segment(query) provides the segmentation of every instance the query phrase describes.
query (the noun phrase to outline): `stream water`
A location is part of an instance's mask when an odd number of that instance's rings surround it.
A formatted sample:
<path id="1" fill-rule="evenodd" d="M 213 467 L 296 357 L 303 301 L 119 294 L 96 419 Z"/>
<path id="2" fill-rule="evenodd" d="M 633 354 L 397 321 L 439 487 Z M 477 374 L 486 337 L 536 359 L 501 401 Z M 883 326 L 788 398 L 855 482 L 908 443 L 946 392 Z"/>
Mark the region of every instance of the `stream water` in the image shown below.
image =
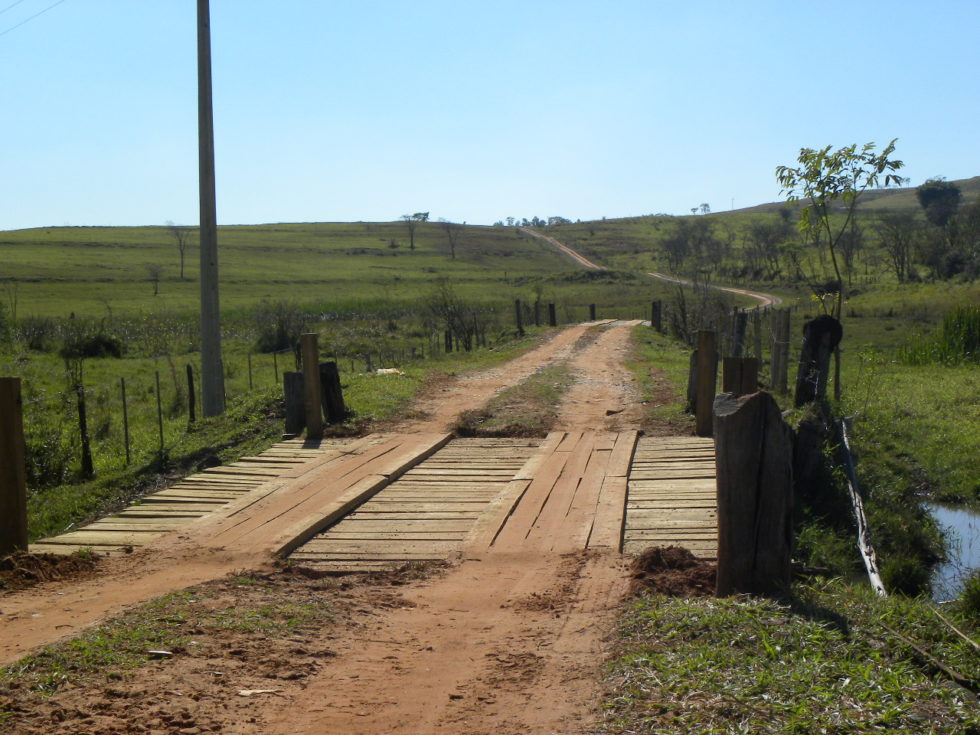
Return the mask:
<path id="1" fill-rule="evenodd" d="M 958 595 L 966 578 L 975 570 L 980 568 L 980 511 L 936 505 L 931 505 L 927 508 L 942 526 L 952 531 L 948 552 L 949 560 L 936 568 L 934 572 L 932 586 L 934 600 L 941 601 L 953 599 Z"/>

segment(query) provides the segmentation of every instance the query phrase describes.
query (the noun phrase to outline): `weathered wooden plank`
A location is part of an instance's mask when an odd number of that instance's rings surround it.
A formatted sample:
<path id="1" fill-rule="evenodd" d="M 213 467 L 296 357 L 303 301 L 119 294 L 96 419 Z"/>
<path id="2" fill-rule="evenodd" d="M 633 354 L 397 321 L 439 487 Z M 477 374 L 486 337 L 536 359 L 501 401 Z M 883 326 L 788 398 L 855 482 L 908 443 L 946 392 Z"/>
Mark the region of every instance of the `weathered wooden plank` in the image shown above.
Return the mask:
<path id="1" fill-rule="evenodd" d="M 586 546 L 591 549 L 600 548 L 611 548 L 618 551 L 622 546 L 623 529 L 627 490 L 627 481 L 625 477 L 615 476 L 605 476 L 596 509 L 596 514 Z"/>
<path id="2" fill-rule="evenodd" d="M 638 432 L 634 431 L 619 432 L 615 439 L 615 444 L 612 455 L 609 462 L 607 473 L 610 476 L 620 476 L 624 477 L 630 474 L 632 460 L 637 446 Z"/>

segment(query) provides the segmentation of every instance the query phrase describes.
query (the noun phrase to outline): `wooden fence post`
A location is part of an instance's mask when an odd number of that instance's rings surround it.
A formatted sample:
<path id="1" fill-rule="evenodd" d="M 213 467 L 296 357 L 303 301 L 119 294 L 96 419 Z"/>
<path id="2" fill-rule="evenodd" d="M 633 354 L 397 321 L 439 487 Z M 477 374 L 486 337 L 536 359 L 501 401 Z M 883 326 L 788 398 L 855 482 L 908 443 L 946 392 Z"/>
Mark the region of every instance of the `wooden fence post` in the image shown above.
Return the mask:
<path id="1" fill-rule="evenodd" d="M 298 436 L 305 429 L 305 415 L 303 377 L 303 373 L 298 371 L 283 371 L 283 386 L 285 413 L 285 421 L 284 434 Z"/>
<path id="2" fill-rule="evenodd" d="M 663 333 L 662 322 L 662 303 L 660 300 L 656 300 L 651 303 L 651 327 L 655 329 L 659 333 Z"/>
<path id="3" fill-rule="evenodd" d="M 758 388 L 758 362 L 755 358 L 741 357 L 725 357 L 723 361 L 722 391 L 737 396 L 745 395 L 756 392 Z"/>
<path id="4" fill-rule="evenodd" d="M 708 330 L 701 330 L 698 334 L 697 374 L 695 404 L 695 430 L 697 435 L 705 437 L 712 435 L 712 407 L 716 392 L 717 374 L 716 333 Z"/>
<path id="5" fill-rule="evenodd" d="M 589 305 L 589 321 L 596 321 L 596 305 L 593 303 Z"/>
<path id="6" fill-rule="evenodd" d="M 252 391 L 253 389 L 253 380 L 252 357 L 250 351 L 247 355 L 248 378 L 249 390 Z"/>
<path id="7" fill-rule="evenodd" d="M 158 419 L 159 439 L 159 454 L 162 459 L 165 448 L 162 405 L 161 395 L 160 378 L 159 371 L 156 371 L 155 375 L 156 385 L 156 399 Z"/>
<path id="8" fill-rule="evenodd" d="M 307 438 L 317 440 L 322 438 L 323 428 L 321 413 L 318 338 L 316 333 L 306 333 L 301 335 L 301 347 L 304 389 L 304 399 L 306 434 Z"/>
<path id="9" fill-rule="evenodd" d="M 515 315 L 517 332 L 519 336 L 524 336 L 525 332 L 523 324 L 523 320 L 522 307 L 520 299 L 515 299 Z"/>
<path id="10" fill-rule="evenodd" d="M 746 312 L 735 307 L 733 318 L 732 346 L 731 355 L 734 357 L 741 357 L 743 350 L 748 316 Z"/>
<path id="11" fill-rule="evenodd" d="M 828 315 L 821 315 L 805 324 L 803 330 L 803 340 L 794 398 L 794 405 L 798 408 L 806 404 L 824 400 L 830 369 L 830 360 L 842 337 L 842 327 L 838 320 Z"/>
<path id="12" fill-rule="evenodd" d="M 125 378 L 121 376 L 120 380 L 123 420 L 126 466 L 128 467 L 131 461 L 130 442 L 128 415 L 128 409 Z"/>
<path id="13" fill-rule="evenodd" d="M 783 420 L 778 405 L 770 393 L 758 392 L 739 398 L 726 394 L 719 395 L 714 406 L 716 455 L 718 525 L 718 562 L 716 595 L 723 596 L 739 593 L 772 594 L 785 590 L 790 581 L 790 558 L 792 542 L 793 431 Z"/>
<path id="14" fill-rule="evenodd" d="M 553 303 L 548 303 L 549 322 L 549 326 L 553 327 L 557 327 L 557 320 L 555 304 Z"/>
<path id="15" fill-rule="evenodd" d="M 186 366 L 186 370 L 188 389 L 189 424 L 194 424 L 196 419 L 196 401 L 193 369 L 192 365 L 188 363 Z"/>
<path id="16" fill-rule="evenodd" d="M 787 391 L 790 326 L 790 312 L 787 308 L 773 312 L 773 340 L 771 356 L 771 382 L 774 390 L 784 396 Z"/>
<path id="17" fill-rule="evenodd" d="M 762 329 L 761 308 L 756 308 L 752 310 L 753 334 L 753 354 L 761 368 L 763 358 L 762 351 Z"/>
<path id="18" fill-rule="evenodd" d="M 28 547 L 26 485 L 26 449 L 23 428 L 23 410 L 20 377 L 0 377 L 0 557 Z"/>
<path id="19" fill-rule="evenodd" d="M 452 352 L 453 344 L 452 334 L 451 330 L 446 329 L 444 333 L 444 350 L 447 354 Z"/>
<path id="20" fill-rule="evenodd" d="M 275 384 L 278 385 L 279 381 L 279 375 L 277 353 L 273 352 L 274 373 L 275 377 Z"/>
<path id="21" fill-rule="evenodd" d="M 534 301 L 533 308 L 533 314 L 534 324 L 536 327 L 540 326 L 540 300 L 538 299 Z"/>
<path id="22" fill-rule="evenodd" d="M 332 424 L 342 423 L 346 419 L 347 411 L 344 402 L 339 372 L 336 362 L 328 361 L 319 364 L 319 376 L 321 385 L 323 408 L 328 422 Z"/>

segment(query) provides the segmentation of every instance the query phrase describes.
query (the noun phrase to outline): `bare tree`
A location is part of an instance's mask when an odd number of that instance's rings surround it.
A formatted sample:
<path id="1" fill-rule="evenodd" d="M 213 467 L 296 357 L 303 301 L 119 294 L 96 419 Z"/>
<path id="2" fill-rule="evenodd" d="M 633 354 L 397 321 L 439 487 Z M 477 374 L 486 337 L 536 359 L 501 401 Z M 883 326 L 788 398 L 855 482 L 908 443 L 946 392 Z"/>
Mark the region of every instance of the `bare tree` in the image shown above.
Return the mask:
<path id="1" fill-rule="evenodd" d="M 439 225 L 446 234 L 450 245 L 451 259 L 455 259 L 456 251 L 456 247 L 463 230 L 463 225 L 443 219 L 439 219 Z"/>
<path id="2" fill-rule="evenodd" d="M 876 228 L 880 240 L 891 261 L 898 283 L 905 283 L 911 279 L 913 258 L 921 233 L 921 228 L 913 213 L 906 211 L 898 211 L 881 213 L 876 224 Z"/>
<path id="3" fill-rule="evenodd" d="M 185 253 L 189 242 L 192 229 L 191 227 L 177 225 L 171 220 L 167 220 L 166 225 L 170 234 L 174 240 L 179 252 L 179 279 L 184 280 L 184 269 Z"/>
<path id="4" fill-rule="evenodd" d="M 405 223 L 408 230 L 410 241 L 410 249 L 415 250 L 414 238 L 416 229 L 419 224 L 428 221 L 429 217 L 429 212 L 415 212 L 417 213 L 401 215 L 401 218 Z"/>
<path id="5" fill-rule="evenodd" d="M 151 263 L 145 266 L 148 278 L 148 280 L 153 284 L 153 294 L 154 296 L 158 295 L 159 289 L 159 283 L 161 279 L 163 271 L 163 267 L 159 264 Z"/>

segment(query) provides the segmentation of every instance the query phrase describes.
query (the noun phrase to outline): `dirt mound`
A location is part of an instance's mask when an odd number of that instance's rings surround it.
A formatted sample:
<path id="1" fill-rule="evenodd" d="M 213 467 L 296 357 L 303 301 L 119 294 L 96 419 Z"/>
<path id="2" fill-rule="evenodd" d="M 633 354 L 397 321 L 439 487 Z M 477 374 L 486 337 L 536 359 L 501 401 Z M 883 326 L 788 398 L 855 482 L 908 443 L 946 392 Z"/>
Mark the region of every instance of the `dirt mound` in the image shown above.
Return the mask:
<path id="1" fill-rule="evenodd" d="M 95 555 L 63 555 L 39 553 L 18 552 L 0 559 L 0 590 L 14 590 L 28 588 L 43 582 L 73 578 L 84 578 L 92 575 L 100 559 Z"/>
<path id="2" fill-rule="evenodd" d="M 644 592 L 650 592 L 675 597 L 687 597 L 710 596 L 715 593 L 716 564 L 697 559 L 689 550 L 676 546 L 655 546 L 645 550 L 634 561 L 631 572 L 632 579 L 630 589 L 634 595 Z"/>

